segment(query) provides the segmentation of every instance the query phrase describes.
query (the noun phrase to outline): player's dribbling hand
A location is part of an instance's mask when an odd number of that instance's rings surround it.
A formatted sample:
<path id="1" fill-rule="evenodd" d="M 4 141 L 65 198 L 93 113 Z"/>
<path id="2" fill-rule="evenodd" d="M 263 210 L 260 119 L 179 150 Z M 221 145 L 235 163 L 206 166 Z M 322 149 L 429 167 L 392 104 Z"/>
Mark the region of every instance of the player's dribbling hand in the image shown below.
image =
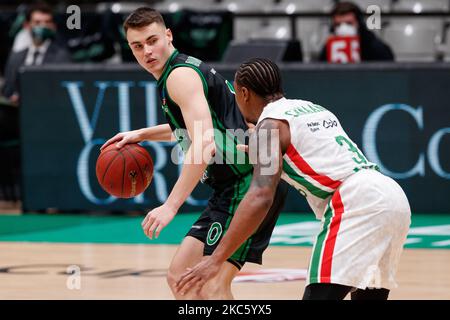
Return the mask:
<path id="1" fill-rule="evenodd" d="M 147 237 L 153 240 L 153 235 L 155 235 L 155 239 L 159 237 L 159 235 L 163 228 L 169 224 L 176 214 L 176 212 L 167 205 L 163 204 L 163 205 L 154 209 L 149 212 L 141 224 L 143 230 Z"/>
<path id="2" fill-rule="evenodd" d="M 116 147 L 120 149 L 122 147 L 126 144 L 133 143 L 137 143 L 142 141 L 141 135 L 139 130 L 135 130 L 131 131 L 119 133 L 114 136 L 108 140 L 101 146 L 100 150 L 102 151 L 108 146 L 114 143 L 116 143 Z"/>

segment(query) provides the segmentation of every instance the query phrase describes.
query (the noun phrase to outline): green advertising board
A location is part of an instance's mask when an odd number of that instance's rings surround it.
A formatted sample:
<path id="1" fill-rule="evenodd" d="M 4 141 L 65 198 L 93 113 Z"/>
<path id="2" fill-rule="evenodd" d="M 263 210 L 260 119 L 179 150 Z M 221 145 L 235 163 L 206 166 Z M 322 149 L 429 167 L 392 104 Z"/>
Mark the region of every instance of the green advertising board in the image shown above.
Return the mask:
<path id="1" fill-rule="evenodd" d="M 155 174 L 151 185 L 144 194 L 132 199 L 116 199 L 105 193 L 98 184 L 95 175 L 95 162 L 99 152 L 99 147 L 104 141 L 118 132 L 165 123 L 160 105 L 155 81 L 152 76 L 134 65 L 118 66 L 96 65 L 69 65 L 27 68 L 21 75 L 22 104 L 21 109 L 22 192 L 24 210 L 37 210 L 51 207 L 63 210 L 131 210 L 152 208 L 164 202 L 177 178 L 181 164 L 172 162 L 179 157 L 179 149 L 172 143 L 143 143 L 155 161 Z M 383 172 L 397 180 L 407 193 L 413 212 L 450 212 L 450 64 L 409 65 L 387 64 L 336 66 L 310 64 L 312 65 L 281 65 L 286 97 L 313 101 L 335 113 L 346 131 L 370 160 L 377 163 Z M 201 184 L 180 211 L 200 211 L 205 205 L 211 190 Z M 297 212 L 310 211 L 306 202 L 295 190 L 291 191 L 284 211 Z M 236 67 L 216 64 L 214 68 L 231 81 Z"/>

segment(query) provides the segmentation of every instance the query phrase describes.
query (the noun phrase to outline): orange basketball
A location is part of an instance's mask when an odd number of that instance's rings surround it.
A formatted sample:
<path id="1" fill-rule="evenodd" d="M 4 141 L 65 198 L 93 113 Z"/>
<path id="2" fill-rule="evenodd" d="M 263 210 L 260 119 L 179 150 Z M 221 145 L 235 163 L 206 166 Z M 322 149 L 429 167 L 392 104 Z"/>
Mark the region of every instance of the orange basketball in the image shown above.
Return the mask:
<path id="1" fill-rule="evenodd" d="M 101 152 L 97 160 L 96 167 L 96 175 L 99 183 L 104 190 L 108 193 L 119 198 L 132 198 L 142 193 L 150 184 L 153 174 L 153 161 L 150 155 L 145 148 L 137 144 L 128 144 L 119 149 L 113 143 Z"/>

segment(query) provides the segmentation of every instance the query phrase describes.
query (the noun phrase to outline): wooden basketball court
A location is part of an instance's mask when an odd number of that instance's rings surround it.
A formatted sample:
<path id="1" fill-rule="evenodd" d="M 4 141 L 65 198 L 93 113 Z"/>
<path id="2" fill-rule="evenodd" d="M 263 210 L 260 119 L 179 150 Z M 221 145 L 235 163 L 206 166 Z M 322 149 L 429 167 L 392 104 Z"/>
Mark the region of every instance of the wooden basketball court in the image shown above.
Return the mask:
<path id="1" fill-rule="evenodd" d="M 0 242 L 0 299 L 173 299 L 165 280 L 166 270 L 177 245 L 155 245 L 133 244 L 128 245 L 89 243 L 76 244 L 23 242 Z M 401 260 L 397 279 L 399 287 L 391 292 L 390 299 L 450 299 L 450 251 L 435 249 L 405 249 Z M 235 299 L 300 299 L 304 291 L 305 280 L 265 283 L 246 282 L 233 284 Z M 306 269 L 311 251 L 311 247 L 288 247 L 270 246 L 264 255 L 264 267 L 249 264 L 244 267 L 243 271 L 277 268 L 290 269 Z M 68 266 L 78 266 L 81 270 L 81 276 L 71 275 Z"/>

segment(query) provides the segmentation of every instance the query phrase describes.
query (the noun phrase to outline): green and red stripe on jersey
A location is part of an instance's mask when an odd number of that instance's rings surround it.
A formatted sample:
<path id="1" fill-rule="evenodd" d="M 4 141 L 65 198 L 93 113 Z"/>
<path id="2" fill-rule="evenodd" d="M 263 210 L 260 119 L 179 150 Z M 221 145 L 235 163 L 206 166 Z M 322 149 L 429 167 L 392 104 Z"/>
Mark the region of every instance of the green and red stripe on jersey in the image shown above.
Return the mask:
<path id="1" fill-rule="evenodd" d="M 322 199 L 326 199 L 331 196 L 341 183 L 341 181 L 334 180 L 327 176 L 316 172 L 304 159 L 295 148 L 292 144 L 290 144 L 284 156 L 283 163 L 283 172 L 288 175 L 290 179 L 292 179 L 294 183 L 298 184 L 305 188 L 315 196 Z"/>
<path id="2" fill-rule="evenodd" d="M 322 174 L 317 173 L 304 159 L 291 143 L 287 149 L 286 154 L 289 158 L 296 166 L 299 170 L 313 179 L 322 185 L 331 189 L 335 190 L 341 185 L 341 181 L 334 180 L 327 176 Z"/>
<path id="3" fill-rule="evenodd" d="M 309 274 L 309 283 L 329 283 L 332 281 L 331 276 L 333 264 L 333 259 L 334 251 L 339 230 L 344 212 L 344 207 L 341 196 L 339 191 L 336 191 L 331 199 L 324 216 L 324 223 L 315 243 L 313 251 Z"/>

